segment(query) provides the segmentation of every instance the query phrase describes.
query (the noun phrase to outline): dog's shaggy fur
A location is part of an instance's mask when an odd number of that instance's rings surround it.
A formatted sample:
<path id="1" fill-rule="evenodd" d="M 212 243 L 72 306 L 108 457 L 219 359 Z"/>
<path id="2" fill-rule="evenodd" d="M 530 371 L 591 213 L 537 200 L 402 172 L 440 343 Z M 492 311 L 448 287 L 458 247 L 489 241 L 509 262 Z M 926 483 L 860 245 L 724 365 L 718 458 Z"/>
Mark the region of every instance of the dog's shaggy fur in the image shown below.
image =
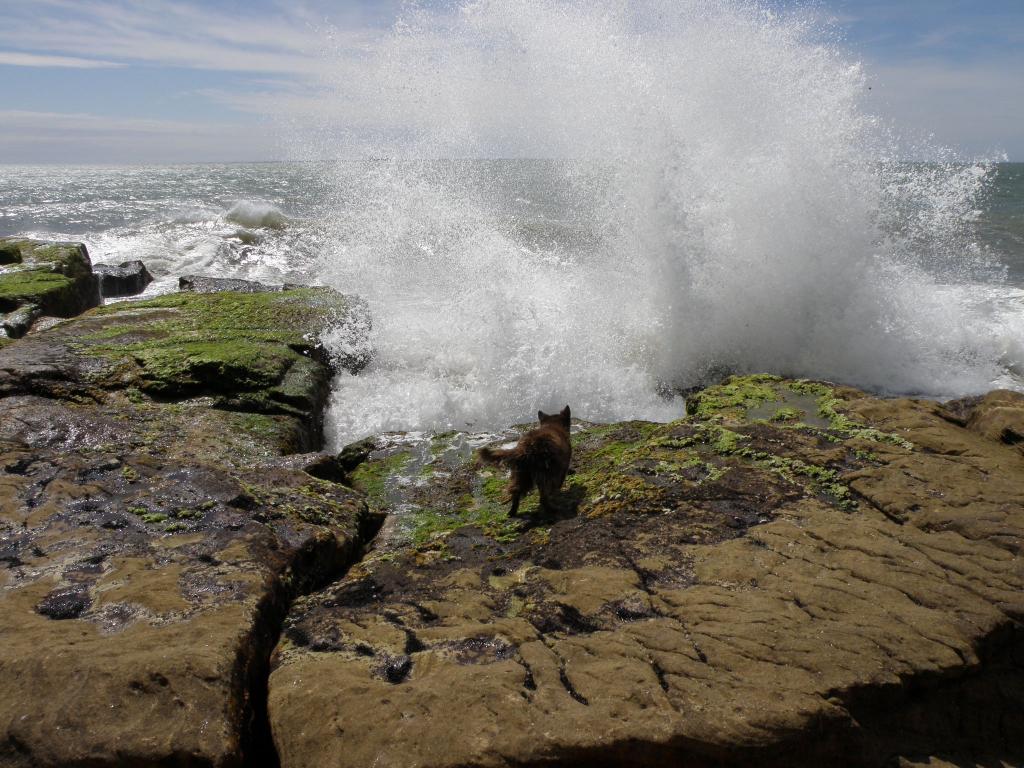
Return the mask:
<path id="1" fill-rule="evenodd" d="M 567 405 L 560 413 L 551 415 L 538 411 L 539 426 L 524 434 L 514 448 L 502 449 L 482 448 L 479 453 L 481 459 L 487 463 L 507 465 L 511 471 L 507 492 L 511 500 L 510 515 L 517 515 L 521 497 L 536 487 L 538 491 L 542 510 L 549 513 L 553 511 L 552 503 L 564 481 L 571 461 L 570 424 L 570 409 Z"/>

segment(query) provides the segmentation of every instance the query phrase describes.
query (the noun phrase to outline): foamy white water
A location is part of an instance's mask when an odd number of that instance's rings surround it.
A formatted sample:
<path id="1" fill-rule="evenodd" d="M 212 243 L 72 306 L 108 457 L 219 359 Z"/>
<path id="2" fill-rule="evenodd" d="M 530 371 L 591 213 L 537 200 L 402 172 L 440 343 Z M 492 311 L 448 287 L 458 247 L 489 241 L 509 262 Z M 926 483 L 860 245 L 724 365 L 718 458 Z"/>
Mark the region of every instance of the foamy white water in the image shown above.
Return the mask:
<path id="1" fill-rule="evenodd" d="M 327 224 L 333 243 L 320 262 L 324 281 L 369 297 L 374 312 L 376 359 L 366 373 L 339 381 L 331 421 L 335 443 L 386 429 L 492 428 L 565 403 L 588 419 L 669 418 L 682 414 L 682 403 L 661 393 L 725 372 L 765 371 L 838 380 L 878 391 L 946 395 L 986 390 L 1020 360 L 1016 330 L 988 316 L 968 282 L 990 271 L 989 255 L 972 241 L 967 225 L 986 186 L 987 165 L 900 165 L 889 130 L 860 108 L 866 77 L 859 66 L 801 18 L 780 18 L 752 3 L 697 0 L 643 1 L 476 0 L 447 13 L 412 13 L 379 48 L 361 84 L 337 83 L 338 99 L 382 129 L 371 146 L 352 144 L 346 132 L 311 141 L 306 150 L 321 162 L 361 151 L 395 160 L 335 167 L 348 192 Z M 545 168 L 543 176 L 561 198 L 559 224 L 589 233 L 575 243 L 535 236 L 502 198 L 499 166 L 490 182 L 457 163 L 415 162 L 409 158 L 479 156 L 489 154 L 573 158 Z"/>

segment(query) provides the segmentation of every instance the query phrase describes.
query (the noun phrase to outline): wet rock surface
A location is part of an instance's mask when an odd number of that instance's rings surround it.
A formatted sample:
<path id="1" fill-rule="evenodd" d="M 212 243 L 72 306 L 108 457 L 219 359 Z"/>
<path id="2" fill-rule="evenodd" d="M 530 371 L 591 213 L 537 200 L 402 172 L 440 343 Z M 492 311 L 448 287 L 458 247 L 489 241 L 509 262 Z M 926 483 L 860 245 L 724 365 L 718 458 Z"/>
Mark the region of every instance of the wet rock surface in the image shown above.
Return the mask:
<path id="1" fill-rule="evenodd" d="M 139 260 L 133 260 L 116 264 L 93 264 L 93 272 L 97 275 L 101 295 L 105 298 L 137 295 L 142 292 L 153 279 L 143 262 Z"/>
<path id="2" fill-rule="evenodd" d="M 304 471 L 325 459 L 319 455 L 290 455 L 318 448 L 320 423 L 333 361 L 319 348 L 318 338 L 330 328 L 355 322 L 360 303 L 324 290 L 296 290 L 272 295 L 190 294 L 107 306 L 0 348 L 0 691 L 0 765 L 234 765 L 274 763 L 265 717 L 266 664 L 285 611 L 295 596 L 333 580 L 357 554 L 374 525 L 361 493 Z"/>
<path id="3" fill-rule="evenodd" d="M 1018 764 L 1024 755 L 1024 565 L 1024 463 L 1015 443 L 986 426 L 996 408 L 1001 426 L 1024 412 L 1017 398 L 1000 396 L 981 409 L 913 400 L 881 400 L 849 388 L 763 376 L 735 379 L 690 397 L 690 416 L 673 423 L 575 424 L 573 466 L 557 515 L 541 518 L 534 496 L 517 519 L 507 518 L 502 472 L 473 461 L 476 447 L 518 435 L 383 435 L 344 451 L 337 462 L 374 511 L 388 515 L 372 551 L 341 580 L 294 603 L 274 655 L 269 685 L 269 717 L 282 765 L 394 766 L 671 765 L 845 766 Z"/>
<path id="4" fill-rule="evenodd" d="M 83 243 L 51 242 L 18 238 L 0 238 L 0 313 L 5 333 L 11 338 L 23 336 L 37 316 L 41 315 L 64 318 L 72 317 L 99 304 L 98 278 L 93 273 L 88 253 Z"/>
<path id="5" fill-rule="evenodd" d="M 356 371 L 368 358 L 368 347 L 355 344 L 352 356 L 332 362 L 318 342 L 318 334 L 331 326 L 366 328 L 365 305 L 328 289 L 297 289 L 274 295 L 227 292 L 211 294 L 176 293 L 145 301 L 101 307 L 82 317 L 7 347 L 0 359 L 0 395 L 41 394 L 62 399 L 96 399 L 96 392 L 115 391 L 158 399 L 212 398 L 212 406 L 235 411 L 298 417 L 303 427 L 299 436 L 306 447 L 319 441 L 319 420 L 327 396 L 332 364 Z"/>
<path id="6" fill-rule="evenodd" d="M 249 293 L 278 292 L 283 290 L 285 286 L 267 284 L 255 281 L 233 278 L 223 278 L 195 275 L 187 275 L 179 278 L 179 290 L 198 293 L 212 293 L 226 291 Z"/>

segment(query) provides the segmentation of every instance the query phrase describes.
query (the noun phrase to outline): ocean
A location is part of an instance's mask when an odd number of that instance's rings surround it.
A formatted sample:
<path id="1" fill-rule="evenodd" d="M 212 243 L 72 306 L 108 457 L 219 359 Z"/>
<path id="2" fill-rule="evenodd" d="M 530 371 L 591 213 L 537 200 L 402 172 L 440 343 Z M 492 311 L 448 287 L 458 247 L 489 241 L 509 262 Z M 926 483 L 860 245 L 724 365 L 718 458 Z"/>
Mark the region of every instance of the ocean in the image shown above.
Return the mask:
<path id="1" fill-rule="evenodd" d="M 288 163 L 143 167 L 0 167 L 0 234 L 83 240 L 96 263 L 142 259 L 157 278 L 149 292 L 175 289 L 179 275 L 196 274 L 329 285 L 365 297 L 372 309 L 374 361 L 365 372 L 336 380 L 327 433 L 331 446 L 388 430 L 498 429 L 566 405 L 587 421 L 677 418 L 685 409 L 679 393 L 731 373 L 766 371 L 843 382 L 878 393 L 951 398 L 1003 387 L 1024 388 L 1024 164 L 964 160 L 943 147 L 908 140 L 869 109 L 871 75 L 813 15 L 784 15 L 750 2 L 657 0 L 555 4 L 538 0 L 466 2 L 456 14 L 413 13 L 357 61 L 342 55 L 322 85 L 321 112 L 306 125 L 286 118 L 279 125 Z M 326 341 L 337 350 L 351 342 L 339 330 Z M 502 160 L 416 159 L 506 157 Z"/>

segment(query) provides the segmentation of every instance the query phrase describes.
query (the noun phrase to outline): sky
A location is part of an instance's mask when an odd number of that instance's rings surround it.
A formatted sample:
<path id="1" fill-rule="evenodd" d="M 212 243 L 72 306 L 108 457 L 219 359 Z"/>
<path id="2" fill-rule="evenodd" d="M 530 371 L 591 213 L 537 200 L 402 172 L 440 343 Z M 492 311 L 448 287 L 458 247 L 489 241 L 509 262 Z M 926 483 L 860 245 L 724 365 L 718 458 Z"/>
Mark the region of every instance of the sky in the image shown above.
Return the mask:
<path id="1" fill-rule="evenodd" d="M 365 57 L 401 14 L 400 0 L 0 0 L 0 163 L 148 163 L 287 160 L 287 142 L 281 139 L 290 124 L 315 119 L 317 103 L 324 99 L 325 69 L 340 56 L 354 63 Z M 811 0 L 802 5 L 831 24 L 849 58 L 862 62 L 871 88 L 864 107 L 894 124 L 908 137 L 926 137 L 965 156 L 1024 160 L 1024 0 Z M 784 11 L 795 2 L 769 0 Z"/>

